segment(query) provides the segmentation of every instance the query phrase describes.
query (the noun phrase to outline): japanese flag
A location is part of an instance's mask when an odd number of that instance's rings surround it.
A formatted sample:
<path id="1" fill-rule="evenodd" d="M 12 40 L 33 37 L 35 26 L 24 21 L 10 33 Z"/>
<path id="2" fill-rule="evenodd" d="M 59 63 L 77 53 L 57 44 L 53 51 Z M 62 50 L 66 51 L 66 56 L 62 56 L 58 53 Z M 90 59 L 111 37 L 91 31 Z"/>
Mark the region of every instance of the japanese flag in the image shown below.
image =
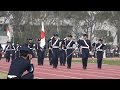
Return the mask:
<path id="1" fill-rule="evenodd" d="M 42 26 L 41 33 L 41 37 L 40 35 L 41 39 L 40 45 L 43 49 L 45 45 L 45 34 L 44 27 L 44 23 L 42 21 Z"/>
<path id="2" fill-rule="evenodd" d="M 9 41 L 11 41 L 12 33 L 13 35 L 13 30 L 11 26 L 12 25 L 8 25 L 6 32 L 7 30 L 7 34 Z"/>

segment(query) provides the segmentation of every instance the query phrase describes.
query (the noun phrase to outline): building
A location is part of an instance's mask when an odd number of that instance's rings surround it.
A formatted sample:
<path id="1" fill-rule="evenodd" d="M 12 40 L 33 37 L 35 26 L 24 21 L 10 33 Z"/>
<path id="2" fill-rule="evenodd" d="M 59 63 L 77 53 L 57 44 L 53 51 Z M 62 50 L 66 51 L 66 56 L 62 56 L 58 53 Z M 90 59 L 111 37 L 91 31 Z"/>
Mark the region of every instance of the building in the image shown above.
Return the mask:
<path id="1" fill-rule="evenodd" d="M 9 39 L 8 32 L 6 30 L 10 28 L 8 28 L 9 24 L 9 19 L 8 19 L 4 17 L 0 17 L 0 44 L 2 45 L 3 49 L 4 49 L 7 43 L 7 41 L 12 41 L 10 40 Z M 9 34 L 10 34 L 10 33 L 9 32 Z"/>

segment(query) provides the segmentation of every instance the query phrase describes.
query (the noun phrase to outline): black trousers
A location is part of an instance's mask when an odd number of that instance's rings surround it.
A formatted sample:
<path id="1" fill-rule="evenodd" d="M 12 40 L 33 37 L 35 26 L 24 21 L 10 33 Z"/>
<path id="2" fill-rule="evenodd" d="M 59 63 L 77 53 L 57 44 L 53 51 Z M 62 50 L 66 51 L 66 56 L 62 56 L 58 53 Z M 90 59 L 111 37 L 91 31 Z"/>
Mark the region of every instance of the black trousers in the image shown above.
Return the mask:
<path id="1" fill-rule="evenodd" d="M 10 60 L 10 51 L 6 51 L 5 58 L 6 58 L 6 62 L 9 62 Z"/>
<path id="2" fill-rule="evenodd" d="M 66 63 L 66 54 L 65 50 L 62 50 L 59 52 L 60 56 L 60 65 L 65 65 Z"/>
<path id="3" fill-rule="evenodd" d="M 97 51 L 97 67 L 100 68 L 102 67 L 103 53 L 102 51 L 101 51 Z"/>
<path id="4" fill-rule="evenodd" d="M 58 56 L 59 52 L 59 48 L 53 48 L 52 60 L 53 64 L 53 68 L 57 68 L 58 64 L 58 58 L 59 54 Z"/>
<path id="5" fill-rule="evenodd" d="M 67 57 L 67 68 L 71 68 L 72 56 L 73 56 L 73 54 L 71 54 L 73 52 L 73 49 L 67 49 L 67 55 L 68 57 Z M 70 55 L 71 54 L 71 55 Z M 68 55 L 69 55 L 69 56 Z"/>
<path id="6" fill-rule="evenodd" d="M 28 73 L 24 75 L 20 78 L 23 79 L 34 79 L 34 74 L 32 73 Z"/>
<path id="7" fill-rule="evenodd" d="M 16 59 L 15 58 L 15 50 L 12 50 L 11 52 L 12 56 L 12 60 Z"/>
<path id="8" fill-rule="evenodd" d="M 83 47 L 82 52 L 82 63 L 84 69 L 85 67 L 86 69 L 88 60 L 89 54 L 89 50 L 85 48 L 85 50 Z"/>
<path id="9" fill-rule="evenodd" d="M 43 65 L 44 63 L 44 61 L 45 51 L 37 50 L 38 61 L 38 65 Z"/>
<path id="10" fill-rule="evenodd" d="M 16 57 L 17 59 L 20 55 L 19 51 L 17 51 L 16 53 Z"/>
<path id="11" fill-rule="evenodd" d="M 49 49 L 49 62 L 51 66 L 52 64 L 52 51 L 53 50 Z"/>

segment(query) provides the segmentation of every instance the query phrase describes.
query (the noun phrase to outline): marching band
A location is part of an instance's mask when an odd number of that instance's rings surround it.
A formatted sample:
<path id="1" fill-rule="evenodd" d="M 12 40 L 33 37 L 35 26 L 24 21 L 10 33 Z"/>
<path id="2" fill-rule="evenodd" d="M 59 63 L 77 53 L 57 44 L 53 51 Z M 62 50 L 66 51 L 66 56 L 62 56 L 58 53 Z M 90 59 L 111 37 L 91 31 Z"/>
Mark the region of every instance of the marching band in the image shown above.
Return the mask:
<path id="1" fill-rule="evenodd" d="M 61 40 L 56 32 L 47 42 L 48 42 L 47 44 L 49 52 L 48 50 L 48 52 L 49 64 L 53 66 L 53 68 L 57 68 L 58 64 L 58 61 L 60 61 L 60 66 L 67 66 L 68 69 L 71 69 L 71 66 L 73 54 L 75 51 L 79 49 L 79 53 L 81 54 L 83 69 L 87 69 L 87 65 L 88 59 L 92 54 L 94 57 L 92 50 L 93 49 L 95 49 L 96 53 L 95 53 L 97 57 L 97 62 L 98 66 L 97 66 L 100 70 L 102 65 L 103 52 L 103 48 L 105 45 L 104 43 L 103 45 L 103 40 L 101 39 L 97 40 L 100 42 L 96 43 L 92 43 L 92 45 L 90 40 L 88 40 L 88 36 L 87 34 L 83 34 L 83 38 L 81 38 L 77 41 L 75 41 L 72 39 L 72 35 L 68 35 L 66 38 L 62 39 Z M 44 63 L 45 53 L 46 49 L 46 45 L 43 47 L 40 46 L 40 40 L 39 38 L 35 44 L 32 42 L 32 38 L 28 38 L 30 39 L 27 39 L 27 43 L 23 45 L 29 48 L 33 53 L 32 52 L 32 57 L 35 57 L 37 55 L 38 66 L 39 65 L 43 65 Z M 11 57 L 13 61 L 14 59 L 19 57 L 20 56 L 19 49 L 22 46 L 18 44 L 20 43 L 16 43 L 16 45 L 12 45 L 12 42 L 7 42 L 7 44 L 4 50 L 6 61 L 7 62 L 11 61 L 10 60 Z"/>
<path id="2" fill-rule="evenodd" d="M 32 56 L 30 57 L 28 57 L 28 59 L 35 58 L 36 54 L 37 55 L 37 59 L 38 65 L 44 66 L 44 60 L 45 56 L 46 46 L 48 46 L 49 54 L 48 53 L 49 60 L 49 64 L 55 69 L 57 69 L 59 62 L 60 64 L 60 66 L 66 66 L 67 69 L 71 69 L 72 65 L 72 63 L 73 53 L 77 50 L 79 50 L 80 55 L 81 54 L 83 70 L 86 70 L 87 68 L 88 59 L 90 56 L 94 56 L 92 49 L 94 49 L 97 57 L 97 68 L 100 69 L 102 68 L 103 52 L 104 54 L 103 50 L 106 45 L 104 44 L 102 39 L 100 39 L 99 38 L 98 43 L 90 43 L 92 42 L 88 39 L 88 35 L 87 34 L 83 34 L 83 38 L 81 38 L 78 40 L 77 41 L 73 40 L 72 36 L 71 34 L 66 37 L 67 38 L 61 39 L 60 39 L 58 34 L 56 32 L 47 42 L 47 44 L 43 47 L 40 46 L 41 42 L 40 38 L 39 40 L 38 38 L 36 43 L 33 43 L 31 38 L 27 39 L 28 40 L 26 44 L 21 45 L 18 43 L 17 42 L 15 46 L 12 42 L 7 42 L 7 44 L 4 50 L 1 47 L 0 52 L 0 53 L 4 51 L 6 60 L 6 62 L 10 62 L 10 58 L 14 63 L 14 58 L 16 60 L 21 58 L 20 48 L 24 46 L 25 47 L 29 48 L 30 51 Z M 1 56 L 0 54 L 0 58 L 1 60 Z M 15 61 L 16 62 L 18 63 L 18 61 Z M 22 67 L 21 65 L 20 67 Z"/>

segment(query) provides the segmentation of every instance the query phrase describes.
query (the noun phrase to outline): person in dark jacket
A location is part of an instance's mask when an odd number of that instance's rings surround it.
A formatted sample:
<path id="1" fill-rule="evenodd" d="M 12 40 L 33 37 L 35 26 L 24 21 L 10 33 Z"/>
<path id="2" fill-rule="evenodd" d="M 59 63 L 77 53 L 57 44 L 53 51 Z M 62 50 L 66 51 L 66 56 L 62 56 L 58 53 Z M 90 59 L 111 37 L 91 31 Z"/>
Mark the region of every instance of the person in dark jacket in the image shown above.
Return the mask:
<path id="1" fill-rule="evenodd" d="M 40 46 L 40 42 L 41 44 L 40 39 L 38 39 L 38 41 L 35 46 L 35 48 L 37 52 L 38 64 L 38 65 L 42 65 L 42 67 L 44 63 L 45 51 L 45 46 L 43 47 Z"/>
<path id="2" fill-rule="evenodd" d="M 15 61 L 14 59 L 11 63 L 7 77 L 7 79 L 33 79 L 34 77 L 34 73 L 33 75 L 34 69 L 34 67 L 32 63 L 31 65 L 32 54 L 31 50 L 28 48 L 24 46 L 23 46 L 21 47 L 20 48 L 20 57 L 15 59 Z M 27 74 L 25 74 L 25 72 L 27 69 Z"/>
<path id="3" fill-rule="evenodd" d="M 81 57 L 82 55 L 82 60 L 83 68 L 84 70 L 88 68 L 87 67 L 88 57 L 90 56 L 91 48 L 91 42 L 92 41 L 88 40 L 88 35 L 87 34 L 83 34 L 83 39 L 80 39 L 76 42 L 78 43 L 78 47 L 81 48 L 82 53 Z"/>
<path id="4" fill-rule="evenodd" d="M 98 69 L 101 69 L 102 65 L 103 55 L 104 51 L 103 53 L 103 49 L 105 46 L 105 44 L 103 44 L 103 40 L 101 39 L 97 40 L 100 42 L 96 43 L 93 43 L 92 46 L 96 46 L 95 49 L 96 47 L 97 60 L 97 65 Z"/>

